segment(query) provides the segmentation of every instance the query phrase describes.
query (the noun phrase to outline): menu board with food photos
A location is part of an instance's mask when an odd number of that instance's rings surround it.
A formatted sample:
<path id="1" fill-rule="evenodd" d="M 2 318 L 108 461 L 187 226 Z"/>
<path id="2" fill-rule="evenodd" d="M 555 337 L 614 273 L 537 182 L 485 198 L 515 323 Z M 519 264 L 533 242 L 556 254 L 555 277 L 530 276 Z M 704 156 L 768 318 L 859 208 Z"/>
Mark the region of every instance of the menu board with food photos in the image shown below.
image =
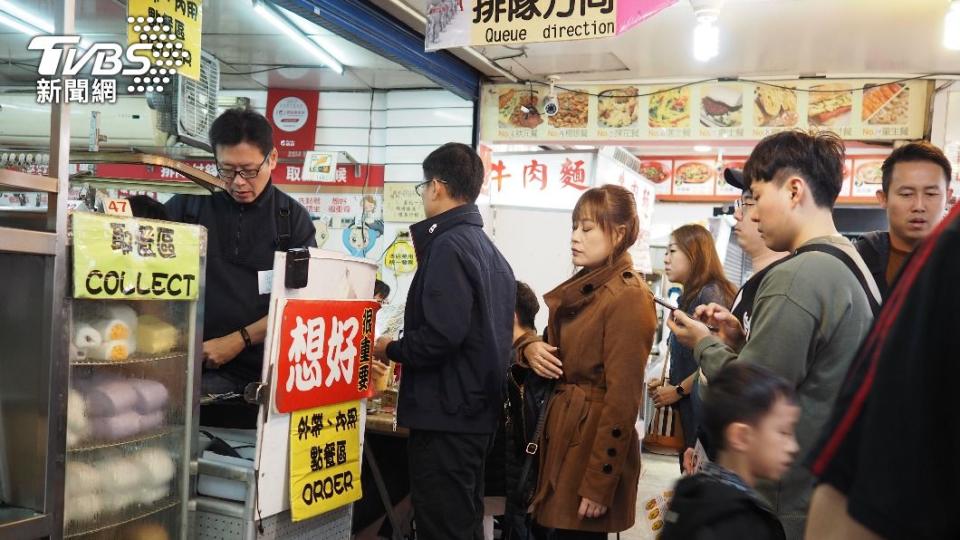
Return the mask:
<path id="1" fill-rule="evenodd" d="M 558 105 L 557 114 L 545 114 L 545 103 L 551 98 L 549 88 L 539 84 L 497 84 L 484 86 L 481 97 L 481 139 L 489 143 L 613 141 L 730 139 L 737 140 L 756 140 L 773 133 L 793 128 L 830 130 L 845 138 L 873 140 L 917 139 L 922 137 L 931 87 L 931 81 L 838 80 L 750 81 L 737 80 L 672 86 L 624 85 L 557 85 L 553 97 Z"/>
<path id="2" fill-rule="evenodd" d="M 640 162 L 640 173 L 656 186 L 657 200 L 666 201 L 705 202 L 720 202 L 733 200 L 741 196 L 741 190 L 725 183 L 722 171 L 726 168 L 742 169 L 748 156 L 725 156 L 721 164 L 715 159 L 699 157 L 665 156 L 641 157 Z M 880 168 L 886 156 L 882 155 L 852 156 L 844 161 L 843 181 L 837 203 L 842 204 L 876 204 L 876 191 L 881 189 L 882 175 Z"/>

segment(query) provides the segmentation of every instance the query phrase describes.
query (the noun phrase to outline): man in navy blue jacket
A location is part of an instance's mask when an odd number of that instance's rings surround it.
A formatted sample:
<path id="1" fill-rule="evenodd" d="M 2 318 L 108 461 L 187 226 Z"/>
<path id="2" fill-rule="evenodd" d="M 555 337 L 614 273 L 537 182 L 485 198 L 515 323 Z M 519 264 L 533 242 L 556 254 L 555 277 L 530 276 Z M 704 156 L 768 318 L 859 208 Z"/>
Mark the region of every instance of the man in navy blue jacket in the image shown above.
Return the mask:
<path id="1" fill-rule="evenodd" d="M 416 187 L 422 198 L 427 219 L 410 226 L 419 265 L 408 294 L 403 337 L 395 342 L 381 337 L 373 351 L 377 357 L 404 365 L 398 407 L 398 424 L 411 429 L 408 445 L 411 490 L 419 539 L 482 539 L 484 459 L 492 442 L 502 408 L 506 370 L 512 354 L 512 336 L 516 289 L 515 279 L 510 266 L 482 229 L 483 222 L 475 202 L 481 190 L 484 175 L 481 159 L 469 146 L 450 142 L 431 153 L 423 163 L 425 181 Z"/>

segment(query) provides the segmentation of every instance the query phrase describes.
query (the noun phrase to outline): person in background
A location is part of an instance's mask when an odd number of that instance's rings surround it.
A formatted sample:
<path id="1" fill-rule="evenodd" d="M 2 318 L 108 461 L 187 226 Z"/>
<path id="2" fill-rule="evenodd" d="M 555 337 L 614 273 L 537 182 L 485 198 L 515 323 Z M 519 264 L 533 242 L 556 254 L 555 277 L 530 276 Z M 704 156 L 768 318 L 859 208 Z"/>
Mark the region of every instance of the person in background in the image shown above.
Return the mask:
<path id="1" fill-rule="evenodd" d="M 606 533 L 624 531 L 634 524 L 640 463 L 640 443 L 635 424 L 643 398 L 644 368 L 650 352 L 657 323 L 652 294 L 641 276 L 635 271 L 627 249 L 636 242 L 639 225 L 633 193 L 615 184 L 586 190 L 573 210 L 571 245 L 572 263 L 581 270 L 543 297 L 550 312 L 546 342 L 535 336 L 518 344 L 526 364 L 542 377 L 558 380 L 548 407 L 544 432 L 539 441 L 540 464 L 537 490 L 533 500 L 533 516 L 538 525 L 555 530 L 552 538 L 606 538 Z"/>
<path id="2" fill-rule="evenodd" d="M 882 189 L 877 191 L 876 197 L 886 211 L 890 230 L 868 233 L 854 244 L 873 275 L 884 299 L 904 263 L 920 242 L 932 232 L 945 214 L 947 203 L 952 193 L 949 187 L 952 176 L 952 168 L 950 162 L 941 150 L 927 141 L 910 143 L 895 149 L 884 161 L 882 167 Z"/>
<path id="3" fill-rule="evenodd" d="M 201 387 L 202 394 L 242 393 L 247 383 L 261 380 L 270 291 L 261 289 L 261 281 L 273 268 L 275 252 L 293 248 L 316 247 L 315 229 L 308 212 L 302 205 L 272 185 L 271 176 L 277 164 L 278 153 L 274 146 L 272 129 L 266 118 L 255 111 L 237 108 L 225 111 L 210 125 L 209 138 L 215 156 L 219 177 L 226 182 L 228 189 L 209 196 L 193 195 L 177 195 L 165 204 L 172 221 L 204 225 L 207 230 L 208 246 L 204 308 L 203 349 L 204 369 Z M 247 413 L 235 419 L 235 411 L 219 418 L 206 417 L 200 420 L 205 425 L 249 428 L 255 426 L 256 407 L 246 408 Z"/>
<path id="4" fill-rule="evenodd" d="M 672 232 L 664 262 L 666 275 L 671 282 L 683 284 L 683 292 L 679 299 L 679 308 L 691 316 L 697 307 L 714 303 L 728 306 L 733 301 L 736 289 L 726 278 L 710 232 L 700 225 L 685 225 Z M 654 405 L 658 407 L 674 405 L 679 412 L 683 432 L 685 449 L 693 448 L 696 444 L 698 420 L 700 415 L 699 395 L 695 388 L 698 378 L 698 366 L 691 348 L 679 343 L 673 335 L 668 340 L 670 350 L 669 383 L 658 380 L 651 381 L 648 386 Z M 683 464 L 683 451 L 679 455 L 681 469 Z"/>
<path id="5" fill-rule="evenodd" d="M 404 335 L 396 341 L 381 336 L 375 344 L 374 355 L 385 361 L 395 361 L 403 366 L 398 408 L 398 424 L 411 429 L 408 444 L 410 481 L 418 539 L 483 539 L 484 464 L 502 411 L 506 372 L 512 356 L 512 330 L 516 297 L 516 282 L 509 264 L 484 232 L 482 219 L 476 203 L 484 177 L 482 160 L 470 146 L 450 142 L 431 152 L 423 162 L 424 181 L 416 189 L 423 202 L 426 219 L 410 227 L 419 263 L 405 303 Z"/>
<path id="6" fill-rule="evenodd" d="M 374 299 L 381 304 L 386 304 L 391 291 L 391 288 L 386 283 L 379 279 L 376 279 L 375 283 L 374 292 Z"/>
<path id="7" fill-rule="evenodd" d="M 718 441 L 718 454 L 716 460 L 706 464 L 701 472 L 681 479 L 677 484 L 664 521 L 663 540 L 681 540 L 707 538 L 715 540 L 779 540 L 785 538 L 783 527 L 768 505 L 754 489 L 758 479 L 777 481 L 788 469 L 799 450 L 794 431 L 800 413 L 793 388 L 788 382 L 758 366 L 735 362 L 725 367 L 712 379 L 704 400 L 703 425 L 713 441 Z"/>
<path id="8" fill-rule="evenodd" d="M 134 217 L 161 220 L 170 220 L 164 204 L 151 197 L 144 195 L 127 196 L 126 198 L 130 205 L 131 212 Z"/>
<path id="9" fill-rule="evenodd" d="M 764 366 L 794 385 L 802 412 L 796 431 L 801 453 L 809 452 L 827 420 L 845 374 L 871 324 L 880 296 L 873 279 L 853 245 L 838 233 L 831 212 L 841 189 L 844 154 L 843 140 L 830 132 L 808 133 L 796 129 L 765 137 L 753 150 L 743 173 L 757 206 L 750 212 L 770 250 L 795 252 L 765 273 L 756 294 L 751 318 L 743 326 L 724 305 L 700 306 L 694 319 L 677 309 L 667 321 L 679 341 L 692 348 L 708 382 L 727 364 L 736 361 Z M 765 496 L 784 526 L 787 538 L 801 539 L 814 481 L 809 472 L 798 463 L 793 465 L 779 483 L 758 483 L 758 491 Z M 713 335 L 707 324 L 719 329 L 718 335 Z"/>

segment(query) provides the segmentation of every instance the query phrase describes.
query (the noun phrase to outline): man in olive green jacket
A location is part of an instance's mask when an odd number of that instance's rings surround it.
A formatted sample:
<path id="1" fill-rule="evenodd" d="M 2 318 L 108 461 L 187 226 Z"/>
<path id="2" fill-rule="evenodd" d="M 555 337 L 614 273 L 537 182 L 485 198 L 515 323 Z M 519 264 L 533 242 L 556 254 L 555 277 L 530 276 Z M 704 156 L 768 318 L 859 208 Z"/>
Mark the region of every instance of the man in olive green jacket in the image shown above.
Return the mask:
<path id="1" fill-rule="evenodd" d="M 692 347 L 707 381 L 730 361 L 744 361 L 764 366 L 795 384 L 802 413 L 795 431 L 801 453 L 779 483 L 757 486 L 781 521 L 789 539 L 802 539 L 814 478 L 800 463 L 814 444 L 827 420 L 851 361 L 869 329 L 881 295 L 871 275 L 851 243 L 838 233 L 832 218 L 832 209 L 841 187 L 844 150 L 842 141 L 830 132 L 811 135 L 794 130 L 769 136 L 756 146 L 743 171 L 757 205 L 751 217 L 756 222 L 767 246 L 774 251 L 789 251 L 793 254 L 768 272 L 759 286 L 750 318 L 741 325 L 724 306 L 702 306 L 693 319 L 676 310 L 668 323 L 680 342 Z M 718 328 L 714 336 L 707 325 Z"/>

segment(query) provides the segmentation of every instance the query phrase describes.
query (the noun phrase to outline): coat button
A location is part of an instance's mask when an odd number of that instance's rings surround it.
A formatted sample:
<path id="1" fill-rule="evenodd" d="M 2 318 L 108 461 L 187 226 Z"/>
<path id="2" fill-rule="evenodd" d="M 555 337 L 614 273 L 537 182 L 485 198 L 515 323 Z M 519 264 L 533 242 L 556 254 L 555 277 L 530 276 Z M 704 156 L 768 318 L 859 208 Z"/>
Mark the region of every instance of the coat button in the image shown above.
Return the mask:
<path id="1" fill-rule="evenodd" d="M 616 438 L 617 438 L 621 437 L 622 433 L 621 429 L 619 428 L 614 428 L 611 432 L 612 436 Z"/>
<path id="2" fill-rule="evenodd" d="M 612 465 L 608 464 L 604 464 L 602 468 L 603 472 L 607 474 L 611 474 L 613 470 L 613 469 Z"/>
<path id="3" fill-rule="evenodd" d="M 607 451 L 607 455 L 610 457 L 614 457 L 618 454 L 617 453 L 616 449 L 612 448 L 608 448 Z"/>

